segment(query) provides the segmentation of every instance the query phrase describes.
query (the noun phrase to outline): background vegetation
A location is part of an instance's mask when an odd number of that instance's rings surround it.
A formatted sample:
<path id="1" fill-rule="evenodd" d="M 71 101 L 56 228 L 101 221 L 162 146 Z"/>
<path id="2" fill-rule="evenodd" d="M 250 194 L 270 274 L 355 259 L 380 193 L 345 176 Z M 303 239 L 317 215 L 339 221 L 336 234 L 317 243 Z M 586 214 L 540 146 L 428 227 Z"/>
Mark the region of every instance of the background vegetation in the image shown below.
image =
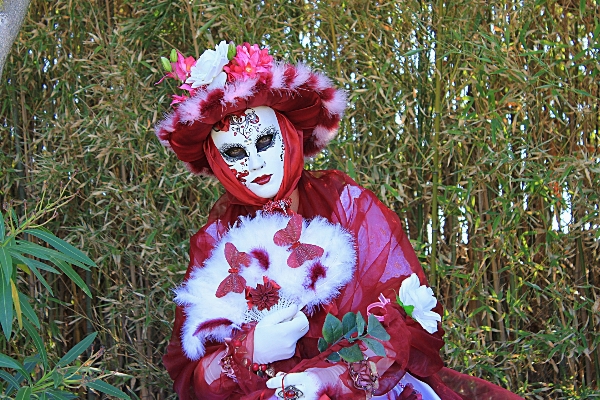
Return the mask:
<path id="1" fill-rule="evenodd" d="M 500 384 L 528 398 L 588 398 L 600 396 L 600 322 L 599 189 L 600 185 L 599 96 L 600 7 L 597 0 L 449 0 L 436 2 L 351 0 L 287 1 L 55 0 L 34 0 L 4 71 L 0 92 L 0 200 L 5 214 L 11 209 L 22 222 L 43 199 L 69 198 L 58 210 L 45 216 L 46 228 L 86 253 L 98 267 L 77 272 L 93 293 L 90 299 L 71 278 L 42 271 L 54 295 L 36 279 L 20 270 L 15 276 L 18 289 L 29 297 L 41 323 L 40 333 L 54 362 L 92 332 L 98 332 L 95 348 L 106 346 L 95 365 L 101 370 L 118 371 L 132 378 L 106 379 L 135 398 L 175 398 L 161 360 L 174 318 L 171 289 L 181 281 L 187 264 L 188 237 L 203 225 L 209 208 L 221 191 L 218 183 L 193 176 L 157 143 L 152 127 L 168 109 L 171 85 L 153 86 L 161 77 L 159 58 L 174 48 L 195 57 L 222 40 L 264 44 L 280 59 L 305 62 L 324 72 L 349 91 L 349 108 L 338 139 L 309 168 L 337 168 L 347 171 L 400 215 L 445 310 L 445 361 L 453 368 Z M 19 334 L 9 343 L 0 337 L 0 351 L 18 359 L 36 353 L 36 345 L 28 335 Z"/>

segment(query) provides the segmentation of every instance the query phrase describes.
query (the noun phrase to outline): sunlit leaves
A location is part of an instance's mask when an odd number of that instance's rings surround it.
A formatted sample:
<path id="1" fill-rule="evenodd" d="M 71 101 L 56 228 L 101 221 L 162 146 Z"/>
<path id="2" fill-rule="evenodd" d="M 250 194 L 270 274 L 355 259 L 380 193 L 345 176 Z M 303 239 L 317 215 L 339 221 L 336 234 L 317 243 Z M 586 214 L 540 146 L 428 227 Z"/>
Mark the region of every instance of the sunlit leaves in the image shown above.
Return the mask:
<path id="1" fill-rule="evenodd" d="M 120 399 L 129 399 L 129 396 L 117 388 L 98 378 L 87 376 L 88 373 L 99 371 L 83 366 L 69 366 L 90 347 L 97 335 L 96 333 L 91 334 L 78 343 L 61 358 L 53 368 L 49 368 L 46 352 L 42 340 L 33 327 L 26 322 L 26 327 L 34 339 L 36 347 L 40 350 L 41 358 L 35 357 L 28 357 L 23 365 L 10 357 L 0 353 L 0 367 L 15 371 L 15 374 L 0 370 L 0 379 L 4 380 L 9 385 L 6 391 L 7 395 L 16 390 L 16 399 L 42 399 L 46 393 L 51 394 L 53 398 L 75 399 L 77 395 L 64 389 L 80 386 L 86 386 L 98 391 Z M 40 368 L 44 375 L 34 381 L 32 373 L 36 368 Z"/>

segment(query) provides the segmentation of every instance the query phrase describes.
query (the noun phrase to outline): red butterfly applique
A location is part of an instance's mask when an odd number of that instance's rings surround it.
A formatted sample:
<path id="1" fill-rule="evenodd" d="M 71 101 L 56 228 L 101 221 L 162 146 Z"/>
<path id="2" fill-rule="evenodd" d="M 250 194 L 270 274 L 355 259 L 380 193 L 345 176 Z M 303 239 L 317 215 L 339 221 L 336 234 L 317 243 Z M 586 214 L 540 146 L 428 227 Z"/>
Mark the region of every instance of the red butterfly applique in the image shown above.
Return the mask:
<path id="1" fill-rule="evenodd" d="M 236 247 L 231 243 L 229 242 L 225 244 L 225 251 L 224 251 L 226 259 L 230 266 L 229 274 L 219 285 L 216 292 L 216 297 L 220 298 L 231 292 L 238 293 L 243 293 L 246 285 L 246 280 L 239 273 L 239 269 L 241 265 L 248 267 L 251 261 L 249 256 L 243 252 L 239 252 Z"/>
<path id="2" fill-rule="evenodd" d="M 323 248 L 318 246 L 299 242 L 302 228 L 302 217 L 298 214 L 294 213 L 285 228 L 276 232 L 273 239 L 275 244 L 279 246 L 289 246 L 288 250 L 292 250 L 287 260 L 287 264 L 292 268 L 298 268 L 306 261 L 315 259 L 322 256 L 324 252 Z"/>

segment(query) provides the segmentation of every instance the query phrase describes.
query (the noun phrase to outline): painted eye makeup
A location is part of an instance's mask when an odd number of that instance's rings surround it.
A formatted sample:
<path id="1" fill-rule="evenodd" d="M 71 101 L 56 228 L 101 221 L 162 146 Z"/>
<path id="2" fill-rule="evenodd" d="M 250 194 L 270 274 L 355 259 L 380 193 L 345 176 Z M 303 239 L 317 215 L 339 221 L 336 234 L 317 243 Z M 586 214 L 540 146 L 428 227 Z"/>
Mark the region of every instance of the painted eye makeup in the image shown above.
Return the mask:
<path id="1" fill-rule="evenodd" d="M 277 132 L 273 127 L 269 127 L 271 128 L 266 129 L 261 136 L 257 138 L 256 143 L 256 148 L 258 152 L 265 151 L 273 146 L 275 140 L 275 136 Z"/>
<path id="2" fill-rule="evenodd" d="M 238 161 L 248 156 L 244 148 L 237 145 L 225 145 L 220 149 L 220 153 L 230 162 Z"/>

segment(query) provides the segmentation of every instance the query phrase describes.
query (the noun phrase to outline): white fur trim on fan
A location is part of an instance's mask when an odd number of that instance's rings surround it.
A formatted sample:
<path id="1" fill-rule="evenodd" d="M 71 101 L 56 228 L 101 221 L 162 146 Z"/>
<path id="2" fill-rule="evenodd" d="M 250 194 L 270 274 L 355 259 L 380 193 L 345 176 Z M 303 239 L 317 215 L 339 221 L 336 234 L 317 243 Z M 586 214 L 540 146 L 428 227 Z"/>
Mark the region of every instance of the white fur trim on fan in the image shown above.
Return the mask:
<path id="1" fill-rule="evenodd" d="M 246 279 L 246 285 L 255 288 L 258 283 L 263 284 L 263 275 L 276 282 L 280 287 L 280 304 L 270 310 L 281 308 L 287 303 L 293 303 L 301 307 L 305 305 L 308 313 L 312 313 L 317 306 L 331 302 L 351 279 L 354 273 L 356 256 L 353 236 L 339 225 L 330 223 L 320 216 L 310 221 L 304 220 L 300 242 L 319 246 L 324 249 L 323 255 L 317 259 L 307 261 L 298 268 L 290 268 L 287 264 L 287 259 L 290 253 L 286 247 L 277 245 L 272 241 L 276 232 L 286 227 L 290 217 L 284 215 L 259 213 L 255 218 L 244 217 L 222 237 L 203 266 L 196 266 L 185 283 L 175 290 L 175 302 L 183 307 L 186 317 L 182 330 L 182 343 L 184 351 L 188 358 L 194 360 L 204 356 L 206 340 L 222 341 L 231 336 L 234 329 L 239 329 L 242 324 L 250 320 L 257 321 L 269 312 L 265 310 L 249 312 L 244 292 L 240 294 L 231 292 L 220 298 L 215 295 L 219 285 L 228 275 L 229 266 L 224 253 L 225 244 L 229 242 L 234 244 L 238 251 L 251 255 L 253 250 L 260 249 L 269 256 L 269 266 L 265 271 L 256 258 L 250 255 L 251 263 L 248 267 L 241 266 L 239 274 Z M 314 282 L 314 290 L 309 286 L 311 268 L 319 262 L 325 271 L 325 277 L 321 277 Z M 203 323 L 208 329 L 198 329 Z"/>

